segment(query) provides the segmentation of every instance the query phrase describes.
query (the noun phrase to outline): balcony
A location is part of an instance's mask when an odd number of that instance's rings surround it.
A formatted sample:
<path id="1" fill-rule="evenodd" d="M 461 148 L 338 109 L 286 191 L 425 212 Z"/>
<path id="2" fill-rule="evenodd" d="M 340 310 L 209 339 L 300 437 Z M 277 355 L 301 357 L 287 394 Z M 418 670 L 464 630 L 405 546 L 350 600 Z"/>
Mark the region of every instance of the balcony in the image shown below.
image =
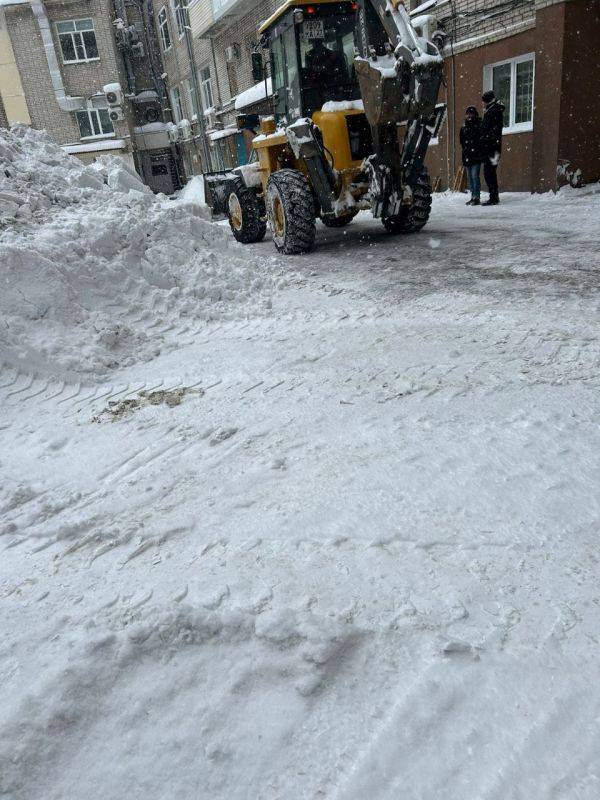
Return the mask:
<path id="1" fill-rule="evenodd" d="M 251 12 L 256 5 L 255 0 L 193 0 L 188 6 L 191 31 L 194 38 L 214 37 L 224 31 L 238 19 Z M 261 22 L 257 19 L 257 26 Z"/>
<path id="2" fill-rule="evenodd" d="M 213 9 L 212 0 L 192 0 L 188 5 L 188 12 L 191 31 L 193 38 L 201 38 L 207 35 L 214 22 Z"/>

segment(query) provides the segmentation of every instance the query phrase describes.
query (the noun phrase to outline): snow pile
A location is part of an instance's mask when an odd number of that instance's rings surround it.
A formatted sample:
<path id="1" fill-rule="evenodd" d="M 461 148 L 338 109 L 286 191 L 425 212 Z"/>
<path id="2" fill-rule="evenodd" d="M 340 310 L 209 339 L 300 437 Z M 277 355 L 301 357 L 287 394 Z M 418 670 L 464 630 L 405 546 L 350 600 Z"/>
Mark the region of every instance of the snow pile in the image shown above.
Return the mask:
<path id="1" fill-rule="evenodd" d="M 121 371 L 100 388 L 0 374 L 0 517 L 2 638 L 0 642 L 0 797 L 4 800 L 596 800 L 600 797 L 598 654 L 600 474 L 598 287 L 600 194 L 592 187 L 541 197 L 505 193 L 500 207 L 466 212 L 463 194 L 436 195 L 428 232 L 399 244 L 365 213 L 345 233 L 323 231 L 322 249 L 305 261 L 304 280 L 280 298 L 271 317 L 220 326 L 178 350 Z M 139 305 L 149 325 L 161 315 L 181 331 L 180 297 L 163 313 L 164 293 L 136 295 L 167 274 L 205 277 L 190 250 L 194 247 L 219 270 L 226 258 L 210 227 L 179 201 L 103 191 L 104 205 L 92 200 L 58 211 L 47 225 L 18 228 L 23 246 L 69 241 L 79 261 L 78 288 L 88 264 L 103 278 L 107 300 L 94 293 L 94 302 L 115 314 L 110 304 Z M 75 267 L 65 258 L 39 274 L 75 281 Z M 239 273 L 236 247 L 229 247 L 230 272 Z M 171 260 L 159 250 L 168 238 Z M 250 263 L 257 248 L 242 250 Z"/>
<path id="2" fill-rule="evenodd" d="M 270 743 L 269 756 L 293 730 L 292 719 L 299 720 L 303 703 L 320 689 L 340 654 L 358 636 L 354 625 L 329 617 L 286 609 L 262 613 L 244 609 L 208 609 L 183 603 L 134 609 L 119 601 L 111 610 L 97 612 L 93 623 L 82 618 L 61 632 L 69 639 L 69 647 L 53 647 L 48 669 L 31 676 L 27 696 L 3 709 L 4 725 L 0 740 L 0 793 L 16 797 L 41 797 L 52 785 L 52 797 L 75 797 L 69 788 L 76 784 L 79 798 L 121 798 L 124 786 L 133 786 L 142 774 L 147 797 L 220 797 L 232 770 L 232 760 L 241 756 L 247 764 L 265 762 L 265 740 Z M 125 730 L 135 731 L 135 769 L 127 756 L 114 762 L 110 750 Z M 247 703 L 258 709 L 264 703 L 262 721 L 273 720 L 259 736 L 248 737 Z M 71 765 L 61 758 L 65 747 L 78 749 L 81 730 L 94 731 L 94 745 L 85 748 Z M 204 776 L 205 793 L 197 795 L 198 766 Z M 159 791 L 174 762 L 180 765 L 167 779 L 168 791 Z M 156 747 L 156 720 L 160 719 L 162 746 Z M 289 712 L 286 720 L 277 711 L 284 700 Z M 87 626 L 94 629 L 84 639 L 79 632 Z M 48 776 L 50 754 L 53 776 Z"/>
<path id="3" fill-rule="evenodd" d="M 187 204 L 195 204 L 206 209 L 207 218 L 211 215 L 207 206 L 206 206 L 204 182 L 203 176 L 198 175 L 191 178 L 181 191 L 178 197 L 179 202 Z"/>
<path id="4" fill-rule="evenodd" d="M 141 192 L 149 191 L 136 174 L 128 169 L 121 159 L 105 156 L 92 166 L 87 166 L 78 160 L 69 156 L 43 131 L 36 131 L 21 123 L 10 130 L 0 129 L 0 228 L 10 221 L 24 222 L 32 218 L 38 219 L 53 206 L 65 207 L 106 189 L 128 192 L 132 189 Z"/>
<path id="5" fill-rule="evenodd" d="M 209 134 L 209 138 L 211 141 L 215 141 L 235 135 L 239 133 L 239 128 L 230 127 L 223 129 L 214 131 Z"/>
<path id="6" fill-rule="evenodd" d="M 155 356 L 165 346 L 178 344 L 181 334 L 192 335 L 201 329 L 203 321 L 228 319 L 270 307 L 272 290 L 282 282 L 272 265 L 236 244 L 229 230 L 206 221 L 204 209 L 195 202 L 169 203 L 147 191 L 136 176 L 115 159 L 105 158 L 90 168 L 67 156 L 43 134 L 23 127 L 1 134 L 3 175 L 1 200 L 13 220 L 0 235 L 0 261 L 3 265 L 0 311 L 5 322 L 0 337 L 0 356 L 23 370 L 55 374 L 75 373 L 100 378 L 111 369 Z"/>

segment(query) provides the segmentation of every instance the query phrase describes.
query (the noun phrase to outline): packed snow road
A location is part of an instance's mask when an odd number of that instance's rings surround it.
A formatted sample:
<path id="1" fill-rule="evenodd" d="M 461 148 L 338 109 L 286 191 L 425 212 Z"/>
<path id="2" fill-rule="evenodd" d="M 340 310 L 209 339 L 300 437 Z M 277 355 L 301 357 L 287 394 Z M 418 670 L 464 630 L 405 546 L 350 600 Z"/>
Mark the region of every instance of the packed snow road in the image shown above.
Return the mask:
<path id="1" fill-rule="evenodd" d="M 319 230 L 317 250 L 308 257 L 275 259 L 270 241 L 231 254 L 264 276 L 258 285 L 245 279 L 198 318 L 168 288 L 155 287 L 142 332 L 136 326 L 146 294 L 123 277 L 111 302 L 144 347 L 142 363 L 131 348 L 111 366 L 104 349 L 93 370 L 77 365 L 77 328 L 60 327 L 67 348 L 52 348 L 27 371 L 38 337 L 23 326 L 8 342 L 1 391 L 2 545 L 0 673 L 0 796 L 16 800 L 318 800 L 543 800 L 596 800 L 600 793 L 599 587 L 600 369 L 600 258 L 596 247 L 600 194 L 591 189 L 538 198 L 510 195 L 498 209 L 465 209 L 463 197 L 437 197 L 429 228 L 414 238 L 391 238 L 366 216 L 343 231 Z M 45 243 L 69 215 L 87 213 L 85 204 L 42 222 L 37 235 Z M 202 229 L 216 281 L 225 244 Z M 135 255 L 109 257 L 130 270 Z M 128 291 L 138 300 L 127 318 Z M 65 282 L 76 273 L 61 266 Z"/>

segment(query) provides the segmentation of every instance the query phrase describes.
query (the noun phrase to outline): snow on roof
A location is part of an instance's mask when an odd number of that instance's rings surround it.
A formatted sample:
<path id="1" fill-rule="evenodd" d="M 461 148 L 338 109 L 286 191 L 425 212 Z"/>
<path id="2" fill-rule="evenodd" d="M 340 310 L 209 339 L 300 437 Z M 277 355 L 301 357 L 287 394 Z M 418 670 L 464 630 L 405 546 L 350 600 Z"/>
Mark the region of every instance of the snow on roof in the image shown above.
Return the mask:
<path id="1" fill-rule="evenodd" d="M 158 95 L 156 91 L 152 90 L 143 90 L 135 95 L 133 99 L 134 102 L 146 102 L 154 100 L 158 100 Z"/>
<path id="2" fill-rule="evenodd" d="M 176 127 L 173 123 L 166 123 L 158 121 L 151 123 L 147 123 L 141 126 L 136 126 L 134 129 L 134 133 L 139 134 L 147 134 L 161 132 L 167 132 L 172 129 Z"/>
<path id="3" fill-rule="evenodd" d="M 267 97 L 272 95 L 272 82 L 269 76 L 266 81 L 266 91 L 265 88 L 265 80 L 258 83 L 237 95 L 235 102 L 235 111 L 254 104 Z"/>
<path id="4" fill-rule="evenodd" d="M 0 7 L 14 5 L 29 4 L 30 0 L 0 0 Z"/>
<path id="5" fill-rule="evenodd" d="M 112 139 L 108 140 L 78 144 L 71 144 L 63 145 L 62 149 L 69 154 L 73 154 L 91 152 L 98 152 L 123 149 L 126 145 L 125 139 Z"/>
<path id="6" fill-rule="evenodd" d="M 231 127 L 220 130 L 216 130 L 209 134 L 209 140 L 213 141 L 233 135 L 239 133 L 238 128 Z"/>
<path id="7" fill-rule="evenodd" d="M 120 82 L 113 82 L 103 86 L 103 91 L 105 94 L 111 92 L 118 93 L 122 91 L 122 88 Z"/>

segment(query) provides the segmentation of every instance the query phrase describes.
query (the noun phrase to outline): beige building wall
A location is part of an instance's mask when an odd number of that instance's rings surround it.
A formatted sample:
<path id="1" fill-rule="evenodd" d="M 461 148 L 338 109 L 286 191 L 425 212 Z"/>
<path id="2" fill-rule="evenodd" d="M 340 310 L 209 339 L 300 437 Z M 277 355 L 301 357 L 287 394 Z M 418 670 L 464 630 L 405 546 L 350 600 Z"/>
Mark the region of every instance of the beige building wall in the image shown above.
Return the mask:
<path id="1" fill-rule="evenodd" d="M 46 2 L 46 9 L 51 25 L 57 56 L 66 94 L 86 99 L 101 92 L 104 84 L 120 81 L 112 30 L 112 11 L 108 0 L 82 0 L 66 4 L 54 2 Z M 59 107 L 51 80 L 43 42 L 38 23 L 29 4 L 5 6 L 5 17 L 17 69 L 20 76 L 32 126 L 39 129 L 45 129 L 60 145 L 80 141 L 80 132 L 74 113 L 62 111 Z M 99 52 L 99 60 L 86 63 L 64 64 L 55 27 L 57 20 L 92 18 Z M 129 134 L 127 122 L 115 123 L 115 137 L 121 138 Z"/>
<path id="2" fill-rule="evenodd" d="M 3 7 L 0 7 L 0 125 L 6 126 L 20 122 L 30 124 L 31 121 L 20 76 L 17 67 Z"/>

